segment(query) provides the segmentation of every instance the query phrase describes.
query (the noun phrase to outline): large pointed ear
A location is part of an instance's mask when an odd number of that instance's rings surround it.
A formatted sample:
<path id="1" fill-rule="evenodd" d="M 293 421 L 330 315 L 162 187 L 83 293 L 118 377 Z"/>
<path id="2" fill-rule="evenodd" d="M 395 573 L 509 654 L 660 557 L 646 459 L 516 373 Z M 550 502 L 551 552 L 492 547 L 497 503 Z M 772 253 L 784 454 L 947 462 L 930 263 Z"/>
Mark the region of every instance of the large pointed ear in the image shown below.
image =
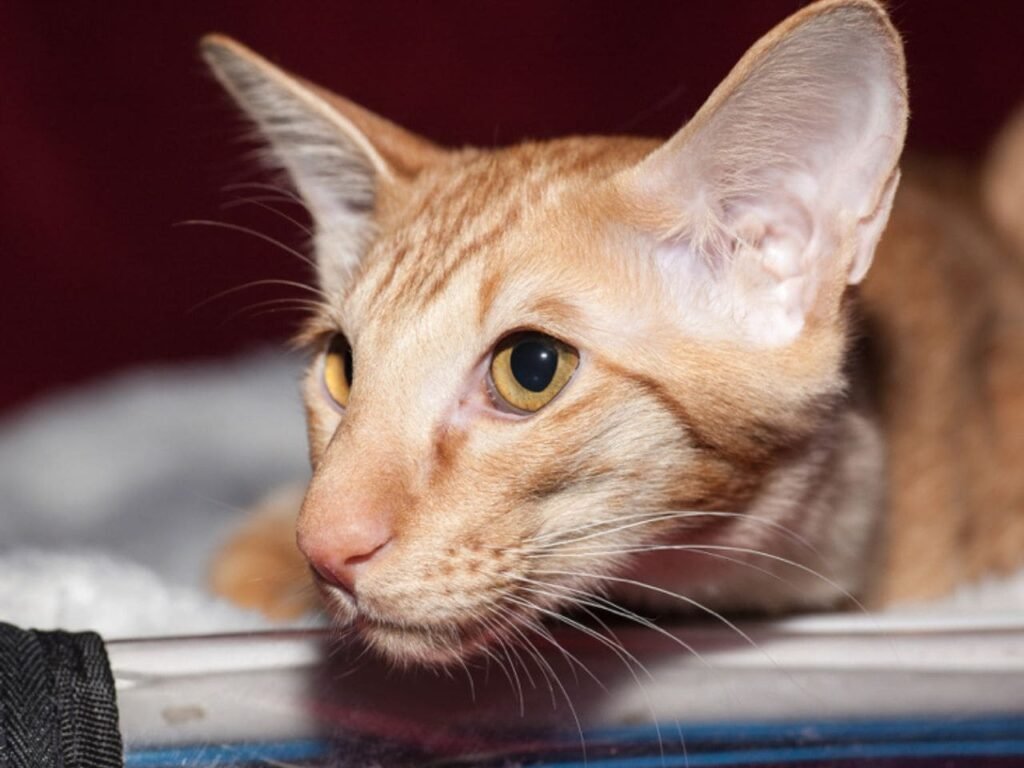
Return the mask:
<path id="1" fill-rule="evenodd" d="M 233 39 L 218 35 L 207 35 L 200 43 L 201 52 L 213 72 L 255 125 L 271 149 L 270 158 L 288 174 L 309 209 L 316 225 L 316 241 L 322 279 L 329 279 L 330 273 L 345 274 L 360 257 L 370 233 L 370 219 L 380 185 L 414 177 L 422 168 L 441 159 L 445 153 L 439 147 L 346 100 L 284 72 Z"/>
<path id="2" fill-rule="evenodd" d="M 777 345 L 796 339 L 814 311 L 835 315 L 845 285 L 863 279 L 886 222 L 899 176 L 897 167 L 907 119 L 905 67 L 900 39 L 880 6 L 870 0 L 829 0 L 807 7 L 770 32 L 747 53 L 689 124 L 651 155 L 613 180 L 638 226 L 655 239 L 658 263 L 683 309 L 707 333 L 728 333 L 748 342 Z"/>

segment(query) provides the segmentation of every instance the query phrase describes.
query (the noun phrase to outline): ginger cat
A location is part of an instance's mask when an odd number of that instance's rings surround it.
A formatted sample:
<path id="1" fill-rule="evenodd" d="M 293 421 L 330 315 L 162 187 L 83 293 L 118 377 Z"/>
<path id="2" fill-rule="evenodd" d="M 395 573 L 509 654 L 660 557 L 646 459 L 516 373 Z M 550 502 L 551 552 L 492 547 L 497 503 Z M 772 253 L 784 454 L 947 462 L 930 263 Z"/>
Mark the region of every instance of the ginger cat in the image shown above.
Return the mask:
<path id="1" fill-rule="evenodd" d="M 297 519 L 297 551 L 292 543 L 296 502 L 262 512 L 227 546 L 213 570 L 219 592 L 277 615 L 295 611 L 296 585 L 312 576 L 331 615 L 395 660 L 445 663 L 516 636 L 574 603 L 612 609 L 612 600 L 655 608 L 777 611 L 847 607 L 853 595 L 873 606 L 939 595 L 961 581 L 1018 566 L 1024 554 L 1024 247 L 1008 246 L 1024 217 L 1024 160 L 1010 139 L 988 180 L 989 208 L 1005 226 L 1005 243 L 971 199 L 969 179 L 898 180 L 908 107 L 902 45 L 884 10 L 872 0 L 825 0 L 802 9 L 753 46 L 692 120 L 667 141 L 620 137 L 575 137 L 496 149 L 443 149 L 343 99 L 283 72 L 232 40 L 211 35 L 201 47 L 214 72 L 254 123 L 313 215 L 321 303 L 302 335 L 314 354 L 304 386 L 313 476 Z"/>

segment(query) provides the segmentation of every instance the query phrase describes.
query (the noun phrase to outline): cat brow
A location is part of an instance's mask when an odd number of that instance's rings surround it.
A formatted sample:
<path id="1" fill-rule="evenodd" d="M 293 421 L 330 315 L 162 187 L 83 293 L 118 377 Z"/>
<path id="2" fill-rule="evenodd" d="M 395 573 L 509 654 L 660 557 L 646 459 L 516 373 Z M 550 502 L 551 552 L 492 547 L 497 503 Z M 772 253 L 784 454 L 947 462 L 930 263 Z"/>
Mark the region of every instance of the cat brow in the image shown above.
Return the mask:
<path id="1" fill-rule="evenodd" d="M 554 328 L 571 328 L 578 327 L 582 324 L 584 317 L 583 311 L 576 305 L 566 300 L 552 296 L 547 296 L 533 304 L 532 312 L 542 318 Z"/>
<path id="2" fill-rule="evenodd" d="M 534 301 L 522 304 L 523 309 L 517 312 L 513 321 L 514 327 L 504 328 L 508 331 L 534 329 L 545 331 L 570 343 L 574 342 L 580 330 L 588 325 L 585 313 L 582 308 L 568 300 L 553 296 L 543 296 Z M 489 325 L 488 321 L 493 313 L 494 306 L 501 282 L 500 278 L 486 278 L 481 284 L 478 322 L 481 329 L 485 329 Z"/>

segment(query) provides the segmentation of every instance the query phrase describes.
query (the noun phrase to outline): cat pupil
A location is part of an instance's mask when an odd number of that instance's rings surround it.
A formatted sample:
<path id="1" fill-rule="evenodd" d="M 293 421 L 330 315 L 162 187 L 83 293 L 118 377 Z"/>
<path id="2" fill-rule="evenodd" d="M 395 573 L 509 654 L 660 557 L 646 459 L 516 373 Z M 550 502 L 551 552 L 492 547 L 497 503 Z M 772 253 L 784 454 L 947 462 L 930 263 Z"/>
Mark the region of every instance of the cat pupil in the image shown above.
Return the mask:
<path id="1" fill-rule="evenodd" d="M 351 348 L 345 336 L 341 334 L 336 334 L 331 340 L 329 348 L 329 354 L 340 356 L 343 362 L 343 367 L 346 384 L 351 385 L 353 378 L 353 361 Z"/>
<path id="2" fill-rule="evenodd" d="M 558 352 L 554 347 L 541 341 L 529 340 L 518 343 L 510 354 L 510 365 L 512 373 L 517 382 L 526 389 L 535 392 L 542 392 L 549 386 L 554 377 L 558 362 Z"/>

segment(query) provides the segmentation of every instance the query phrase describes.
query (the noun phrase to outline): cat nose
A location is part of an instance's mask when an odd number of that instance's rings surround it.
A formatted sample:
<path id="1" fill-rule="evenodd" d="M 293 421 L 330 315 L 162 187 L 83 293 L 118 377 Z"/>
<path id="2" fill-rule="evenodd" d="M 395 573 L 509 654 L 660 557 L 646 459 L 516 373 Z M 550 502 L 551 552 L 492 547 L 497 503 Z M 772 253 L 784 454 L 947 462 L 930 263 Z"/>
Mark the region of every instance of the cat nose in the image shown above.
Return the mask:
<path id="1" fill-rule="evenodd" d="M 391 526 L 381 517 L 369 514 L 349 520 L 344 524 L 320 526 L 311 532 L 300 526 L 297 538 L 298 547 L 312 567 L 323 580 L 343 590 L 354 598 L 356 594 L 358 581 L 369 564 L 387 549 L 393 538 Z"/>

